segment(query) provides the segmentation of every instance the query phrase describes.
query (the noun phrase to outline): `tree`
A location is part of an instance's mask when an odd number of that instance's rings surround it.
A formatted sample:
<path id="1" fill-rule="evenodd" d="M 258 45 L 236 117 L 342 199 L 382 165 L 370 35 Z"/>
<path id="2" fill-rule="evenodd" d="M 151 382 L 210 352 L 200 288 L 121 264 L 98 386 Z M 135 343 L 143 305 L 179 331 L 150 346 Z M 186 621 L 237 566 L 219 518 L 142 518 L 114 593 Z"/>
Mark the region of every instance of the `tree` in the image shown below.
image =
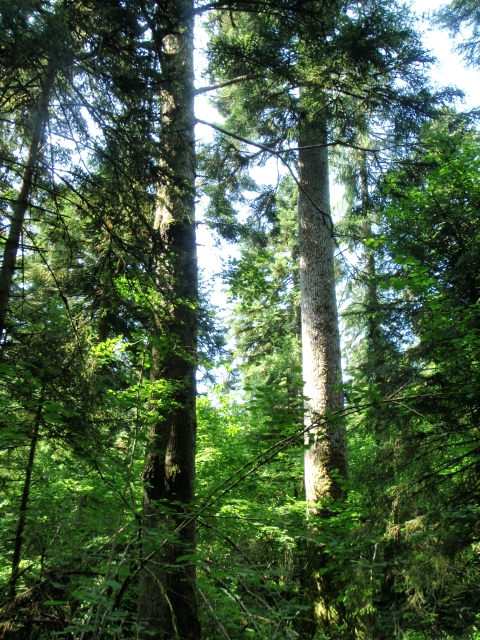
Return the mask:
<path id="1" fill-rule="evenodd" d="M 104 637 L 199 637 L 200 633 L 211 638 L 379 637 L 473 634 L 477 609 L 478 460 L 476 390 L 478 351 L 477 135 L 461 117 L 451 115 L 424 130 L 419 145 L 412 146 L 420 123 L 434 112 L 417 63 L 425 61 L 411 27 L 386 5 L 351 6 L 346 14 L 316 3 L 229 3 L 225 5 L 71 0 L 66 3 L 11 3 L 2 7 L 1 102 L 2 205 L 7 223 L 16 201 L 30 138 L 27 125 L 37 106 L 51 43 L 43 40 L 43 27 L 59 9 L 71 45 L 55 75 L 46 125 L 23 222 L 0 357 L 0 489 L 0 636 L 7 638 L 50 636 L 53 632 L 98 640 Z M 216 126 L 215 149 L 202 149 L 203 189 L 211 197 L 206 222 L 241 245 L 225 276 L 234 302 L 236 350 L 225 357 L 225 381 L 195 400 L 195 366 L 206 363 L 219 343 L 198 291 L 195 260 L 192 16 L 207 10 L 212 18 L 212 85 L 195 91 L 223 89 L 217 98 L 227 122 Z M 348 361 L 350 378 L 341 390 L 333 277 L 347 276 L 333 257 L 335 246 L 348 233 L 349 247 L 360 247 L 368 287 L 353 279 L 346 287 L 356 305 L 347 312 L 357 338 Z M 352 200 L 350 220 L 333 229 L 328 202 L 328 163 L 342 163 L 339 145 L 347 149 Z M 303 288 L 304 344 L 326 362 L 331 378 L 310 366 L 310 411 L 304 419 L 300 356 L 300 284 Z M 285 168 L 276 186 L 256 186 L 248 170 L 274 156 Z M 302 499 L 303 437 L 317 438 L 306 454 L 316 475 L 310 505 Z M 350 431 L 350 481 L 337 472 L 345 458 L 344 426 Z M 196 413 L 199 431 L 197 498 L 193 488 Z M 32 48 L 15 46 L 31 38 Z"/>
<path id="2" fill-rule="evenodd" d="M 155 41 L 162 71 L 161 114 L 161 172 L 156 198 L 153 256 L 157 281 L 167 281 L 168 290 L 161 306 L 155 309 L 151 380 L 154 385 L 164 379 L 170 384 L 171 392 L 167 407 L 161 409 L 149 435 L 144 474 L 144 522 L 147 531 L 157 531 L 162 535 L 164 527 L 171 532 L 168 541 L 155 540 L 159 548 L 147 546 L 139 597 L 139 618 L 148 622 L 149 628 L 158 637 L 198 638 L 200 634 L 195 583 L 195 566 L 192 555 L 195 550 L 195 519 L 191 517 L 194 497 L 196 418 L 195 412 L 197 351 L 198 293 L 194 209 L 195 162 L 193 101 L 194 93 L 193 45 L 193 3 L 189 0 L 173 0 L 157 9 L 153 23 Z M 154 395 L 151 400 L 152 408 L 162 398 Z M 168 515 L 161 515 L 164 508 Z"/>
<path id="3" fill-rule="evenodd" d="M 31 125 L 32 133 L 19 192 L 13 207 L 13 211 L 8 236 L 4 250 L 2 267 L 0 271 L 0 335 L 4 332 L 5 320 L 15 267 L 16 257 L 20 241 L 24 218 L 32 188 L 33 175 L 37 167 L 42 141 L 47 123 L 49 102 L 56 71 L 55 68 L 56 62 L 50 58 L 41 84 L 41 90 L 31 118 Z"/>
<path id="4" fill-rule="evenodd" d="M 471 30 L 469 36 L 463 38 L 463 42 L 458 43 L 455 48 L 463 55 L 467 63 L 471 66 L 478 66 L 480 59 L 480 32 L 479 7 L 477 0 L 463 0 L 445 5 L 436 13 L 434 21 L 441 26 L 449 30 L 452 37 L 460 35 L 462 28 L 467 27 Z"/>
<path id="5" fill-rule="evenodd" d="M 476 242 L 471 217 L 477 197 L 475 169 L 479 157 L 474 134 L 462 117 L 451 114 L 425 127 L 415 152 L 384 177 L 372 199 L 377 227 L 369 245 L 375 253 L 378 300 L 377 317 L 383 336 L 381 351 L 382 367 L 374 376 L 380 353 L 363 350 L 348 371 L 354 376 L 347 392 L 349 401 L 371 406 L 352 423 L 355 486 L 361 489 L 358 505 L 365 522 L 371 522 L 372 548 L 365 547 L 364 557 L 375 557 L 372 619 L 374 633 L 381 638 L 390 638 L 397 628 L 430 636 L 438 628 L 456 638 L 472 626 L 477 592 L 467 586 L 472 578 L 468 568 L 460 580 L 458 570 L 469 554 L 470 515 L 476 510 L 470 490 L 477 480 L 469 476 L 476 453 L 469 434 L 474 424 L 475 405 L 462 394 L 475 386 L 476 375 L 468 338 L 476 332 L 476 302 L 477 261 L 472 259 Z M 450 608 L 452 589 L 465 608 L 461 618 Z M 445 583 L 447 573 L 453 582 Z M 383 486 L 382 491 L 368 489 Z"/>
<path id="6" fill-rule="evenodd" d="M 340 341 L 335 290 L 333 227 L 330 214 L 328 154 L 325 123 L 320 119 L 306 115 L 300 122 L 298 172 L 299 249 L 302 329 L 302 353 L 305 405 L 306 410 L 305 419 L 305 485 L 308 508 L 311 516 L 326 517 L 334 503 L 343 500 L 345 493 L 345 484 L 348 477 L 348 459 L 345 426 L 338 421 L 330 419 L 330 414 L 338 412 L 343 408 L 343 393 L 341 387 Z M 308 601 L 313 604 L 316 624 L 312 628 L 312 638 L 317 624 L 323 632 L 330 633 L 341 625 L 335 591 L 330 583 L 332 575 L 325 575 L 322 570 L 326 568 L 325 556 L 316 544 L 310 543 L 307 565 L 306 591 Z M 308 98 L 301 101 L 301 105 L 307 112 Z"/>
<path id="7" fill-rule="evenodd" d="M 4 109 L 15 114 L 15 107 L 26 108 L 27 114 L 22 118 L 18 112 L 25 130 L 19 137 L 29 150 L 21 164 L 21 180 L 17 194 L 12 203 L 9 230 L 3 253 L 3 259 L 0 271 L 0 335 L 4 333 L 8 301 L 10 297 L 17 253 L 25 215 L 33 189 L 34 176 L 39 166 L 39 161 L 49 112 L 50 100 L 59 67 L 65 67 L 68 50 L 72 45 L 63 26 L 65 18 L 65 5 L 56 6 L 54 12 L 43 14 L 35 11 L 35 3 L 10 3 L 2 17 L 3 28 L 7 30 L 10 45 L 21 50 L 16 55 L 4 50 L 2 57 L 3 73 L 17 73 L 21 81 L 13 82 L 7 81 L 3 88 Z M 26 19 L 30 13 L 30 22 Z"/>
<path id="8" fill-rule="evenodd" d="M 344 427 L 333 422 L 330 414 L 341 411 L 343 404 L 340 369 L 340 349 L 335 294 L 333 250 L 334 240 L 328 200 L 328 146 L 339 144 L 358 146 L 357 132 L 367 117 L 381 122 L 383 114 L 390 109 L 401 123 L 409 117 L 420 119 L 430 111 L 431 98 L 417 64 L 428 62 L 407 15 L 385 4 L 352 9 L 348 15 L 340 14 L 335 6 L 319 9 L 314 17 L 307 11 L 314 6 L 304 7 L 306 13 L 274 15 L 259 10 L 254 18 L 223 14 L 212 20 L 212 71 L 220 81 L 247 75 L 240 87 L 223 89 L 217 101 L 221 113 L 229 118 L 225 126 L 217 129 L 223 137 L 232 132 L 233 138 L 257 146 L 258 152 L 251 152 L 251 160 L 264 159 L 269 152 L 288 165 L 298 151 L 299 243 L 302 309 L 305 394 L 307 398 L 306 431 L 313 448 L 305 454 L 307 500 L 315 505 L 311 511 L 319 516 L 331 513 L 325 505 L 344 498 L 348 465 Z M 341 597 L 326 567 L 314 568 L 322 554 L 312 545 L 312 559 L 306 573 L 314 627 L 329 629 L 329 618 L 339 617 L 333 610 Z M 238 143 L 225 142 L 226 154 L 248 163 L 248 146 L 241 152 Z M 298 147 L 290 151 L 286 142 L 296 137 Z M 394 86 L 398 79 L 405 84 L 403 90 Z M 256 51 L 255 59 L 250 55 L 253 45 Z"/>

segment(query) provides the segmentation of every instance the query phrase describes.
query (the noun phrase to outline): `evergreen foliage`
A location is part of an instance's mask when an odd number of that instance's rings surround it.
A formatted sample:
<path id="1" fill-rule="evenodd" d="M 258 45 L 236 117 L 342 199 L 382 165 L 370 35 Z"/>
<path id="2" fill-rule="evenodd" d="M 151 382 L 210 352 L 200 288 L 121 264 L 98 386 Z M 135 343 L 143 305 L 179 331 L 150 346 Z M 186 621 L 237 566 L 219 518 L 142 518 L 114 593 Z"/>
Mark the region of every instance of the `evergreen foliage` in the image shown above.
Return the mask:
<path id="1" fill-rule="evenodd" d="M 176 619 L 179 609 L 165 585 L 186 568 L 195 574 L 202 638 L 308 639 L 309 608 L 304 599 L 307 552 L 313 542 L 330 561 L 319 569 L 335 587 L 343 618 L 329 638 L 422 639 L 480 638 L 479 548 L 480 245 L 480 139 L 474 120 L 441 106 L 453 92 L 432 92 L 423 74 L 429 61 L 407 11 L 393 3 L 237 2 L 199 4 L 193 12 L 207 15 L 209 78 L 223 123 L 215 126 L 215 143 L 197 148 L 200 188 L 208 198 L 207 225 L 240 250 L 222 274 L 230 299 L 228 335 L 201 291 L 199 300 L 180 294 L 178 259 L 154 219 L 167 188 L 193 200 L 193 189 L 174 171 L 161 103 L 167 84 L 166 41 L 175 52 L 176 33 L 166 5 L 148 0 L 0 0 L 0 204 L 3 252 L 20 202 L 24 202 L 0 348 L 0 639 L 187 638 L 196 621 Z M 327 120 L 337 179 L 347 186 L 348 213 L 335 229 L 346 375 L 344 408 L 327 419 L 346 422 L 349 441 L 350 475 L 342 504 L 333 504 L 320 526 L 310 527 L 305 504 L 299 272 L 297 147 L 299 120 L 315 120 L 320 113 Z M 168 367 L 182 357 L 208 371 L 197 398 L 196 496 L 193 503 L 174 498 L 153 500 L 154 527 L 145 516 L 145 454 L 169 416 L 178 411 L 185 380 L 170 375 Z M 171 610 L 171 629 L 139 617 L 139 586 L 150 565 L 155 590 Z M 472 64 L 477 60 L 476 7 L 467 1 L 444 10 L 441 19 L 455 29 L 468 20 L 475 27 L 465 49 Z M 274 157 L 279 165 L 277 185 L 257 185 L 254 168 Z M 199 347 L 195 354 L 179 338 L 190 318 L 198 319 Z M 197 545 L 178 543 L 185 528 L 196 527 Z M 31 154 L 36 121 L 38 150 Z M 162 550 L 178 550 L 172 563 Z"/>

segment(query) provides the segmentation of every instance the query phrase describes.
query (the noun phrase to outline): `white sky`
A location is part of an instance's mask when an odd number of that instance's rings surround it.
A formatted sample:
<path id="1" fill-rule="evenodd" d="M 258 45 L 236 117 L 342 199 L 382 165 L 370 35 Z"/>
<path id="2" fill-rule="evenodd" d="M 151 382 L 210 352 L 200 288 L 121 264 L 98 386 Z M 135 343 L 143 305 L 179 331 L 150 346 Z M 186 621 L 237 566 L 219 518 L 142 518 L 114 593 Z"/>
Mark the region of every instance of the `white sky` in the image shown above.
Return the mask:
<path id="1" fill-rule="evenodd" d="M 433 54 L 437 61 L 431 72 L 432 80 L 439 86 L 454 86 L 465 92 L 465 102 L 457 104 L 459 109 L 470 109 L 480 106 L 480 70 L 467 68 L 459 56 L 451 51 L 454 44 L 446 31 L 432 28 L 425 19 L 420 29 L 423 33 L 425 47 Z M 231 257 L 239 254 L 235 246 L 222 243 L 221 247 L 215 247 L 211 233 L 200 223 L 197 233 L 199 267 L 203 273 L 204 282 L 211 291 L 211 298 L 213 303 L 220 307 L 225 307 L 226 301 L 219 276 L 224 263 Z M 207 96 L 198 96 L 196 102 L 196 116 L 202 120 L 219 123 L 222 119 L 209 104 Z M 434 11 L 444 4 L 443 0 L 417 0 L 411 4 L 419 16 Z M 276 181 L 277 176 L 276 163 L 272 160 L 265 169 L 256 169 L 254 177 L 257 181 L 266 183 Z M 204 125 L 197 125 L 196 130 L 197 139 L 212 140 L 212 131 Z M 204 40 L 203 33 L 197 32 L 197 68 L 200 72 L 202 64 L 201 50 Z M 340 201 L 342 193 L 342 188 L 332 183 L 331 187 L 332 203 Z M 198 217 L 201 223 L 202 204 L 200 204 Z M 204 81 L 199 79 L 198 84 L 203 85 Z"/>

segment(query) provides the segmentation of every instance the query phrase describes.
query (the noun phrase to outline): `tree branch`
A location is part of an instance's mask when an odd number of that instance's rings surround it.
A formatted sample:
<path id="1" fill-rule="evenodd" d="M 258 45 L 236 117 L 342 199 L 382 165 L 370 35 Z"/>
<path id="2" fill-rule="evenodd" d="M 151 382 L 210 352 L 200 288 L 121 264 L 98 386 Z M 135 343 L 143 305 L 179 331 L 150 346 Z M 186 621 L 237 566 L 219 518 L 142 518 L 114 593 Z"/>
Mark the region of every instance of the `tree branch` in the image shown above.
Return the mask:
<path id="1" fill-rule="evenodd" d="M 279 150 L 245 138 L 223 128 L 215 124 L 207 122 L 197 118 L 195 122 L 208 126 L 221 133 L 262 150 L 277 156 L 281 156 L 288 153 L 296 151 L 318 148 L 326 148 L 336 146 L 340 146 L 373 153 L 379 152 L 380 150 L 356 145 L 340 140 L 336 140 L 322 144 L 308 145 L 300 147 L 291 147 L 287 149 Z"/>
<path id="2" fill-rule="evenodd" d="M 197 88 L 194 92 L 195 96 L 211 91 L 232 85 L 237 83 L 262 77 L 260 74 L 246 74 L 232 79 L 226 80 L 215 84 Z"/>

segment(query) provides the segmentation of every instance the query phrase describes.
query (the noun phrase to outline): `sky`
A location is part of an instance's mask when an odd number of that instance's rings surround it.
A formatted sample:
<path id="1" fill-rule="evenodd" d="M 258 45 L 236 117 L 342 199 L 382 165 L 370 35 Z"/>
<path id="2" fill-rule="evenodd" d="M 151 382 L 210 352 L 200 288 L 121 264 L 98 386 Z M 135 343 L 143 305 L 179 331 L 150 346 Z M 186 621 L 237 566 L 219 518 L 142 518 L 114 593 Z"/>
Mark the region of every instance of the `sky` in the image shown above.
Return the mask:
<path id="1" fill-rule="evenodd" d="M 437 62 L 432 69 L 431 78 L 441 86 L 453 85 L 465 92 L 465 102 L 458 106 L 468 109 L 480 106 L 480 70 L 467 68 L 459 55 L 452 51 L 455 42 L 450 37 L 447 31 L 436 28 L 429 27 L 428 22 L 424 20 L 423 40 L 427 49 L 431 51 Z M 411 4 L 417 14 L 432 12 L 438 9 L 446 3 L 442 0 L 418 0 Z"/>
<path id="2" fill-rule="evenodd" d="M 465 99 L 456 106 L 460 109 L 471 109 L 480 106 L 480 70 L 467 68 L 459 55 L 452 51 L 454 44 L 447 31 L 432 27 L 428 21 L 428 14 L 438 9 L 445 3 L 441 0 L 417 0 L 410 5 L 419 16 L 425 16 L 418 28 L 423 34 L 424 47 L 438 60 L 431 70 L 431 80 L 439 86 L 454 86 L 465 92 Z M 220 311 L 224 310 L 227 302 L 220 276 L 223 264 L 239 253 L 234 245 L 223 243 L 217 247 L 211 233 L 202 223 L 202 208 L 206 202 L 200 201 L 198 209 L 199 225 L 197 231 L 198 259 L 204 285 L 209 292 L 212 303 L 218 307 Z M 197 96 L 195 109 L 197 118 L 209 122 L 221 123 L 221 118 L 208 102 L 207 96 Z M 259 168 L 255 169 L 254 179 L 261 183 L 275 182 L 277 177 L 276 161 L 272 160 L 263 169 Z M 196 67 L 199 75 L 204 63 L 202 53 L 205 37 L 201 30 L 197 30 L 196 39 Z M 331 195 L 333 207 L 341 205 L 342 188 L 331 179 Z M 196 140 L 212 140 L 212 130 L 204 125 L 196 125 Z M 206 82 L 199 80 L 200 86 Z"/>

